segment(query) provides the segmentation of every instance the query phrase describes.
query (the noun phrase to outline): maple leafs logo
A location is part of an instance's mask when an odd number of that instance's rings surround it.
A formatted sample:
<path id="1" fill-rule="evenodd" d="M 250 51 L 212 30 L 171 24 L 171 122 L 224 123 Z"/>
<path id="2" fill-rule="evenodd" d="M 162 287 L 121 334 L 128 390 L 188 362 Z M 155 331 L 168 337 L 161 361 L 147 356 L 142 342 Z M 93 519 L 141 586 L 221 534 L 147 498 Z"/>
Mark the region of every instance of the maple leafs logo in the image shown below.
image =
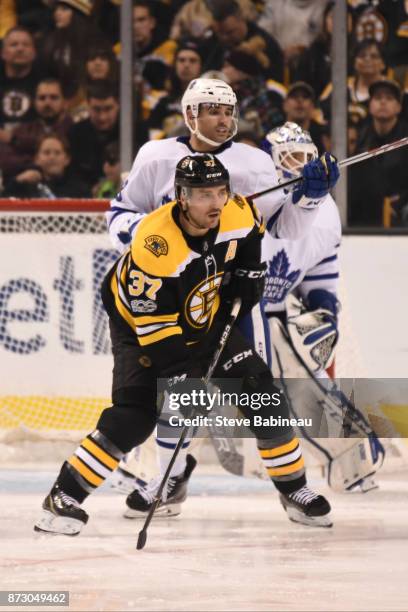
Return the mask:
<path id="1" fill-rule="evenodd" d="M 284 249 L 281 249 L 272 259 L 269 263 L 268 268 L 264 296 L 265 299 L 273 303 L 279 303 L 284 300 L 298 279 L 300 274 L 300 269 L 289 272 L 290 266 L 290 262 Z"/>

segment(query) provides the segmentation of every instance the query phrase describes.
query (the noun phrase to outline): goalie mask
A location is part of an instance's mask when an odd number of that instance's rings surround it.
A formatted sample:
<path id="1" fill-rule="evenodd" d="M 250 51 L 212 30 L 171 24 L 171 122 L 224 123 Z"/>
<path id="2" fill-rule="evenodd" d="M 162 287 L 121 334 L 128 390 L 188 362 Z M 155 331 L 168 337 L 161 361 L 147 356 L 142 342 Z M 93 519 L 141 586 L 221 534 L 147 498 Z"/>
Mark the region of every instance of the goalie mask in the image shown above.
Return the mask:
<path id="1" fill-rule="evenodd" d="M 232 107 L 232 119 L 231 132 L 225 140 L 225 143 L 236 135 L 238 128 L 238 118 L 237 99 L 235 93 L 229 85 L 220 79 L 198 78 L 190 82 L 183 96 L 181 101 L 184 120 L 186 125 L 192 134 L 196 135 L 200 140 L 214 147 L 219 147 L 221 143 L 204 136 L 200 131 L 198 125 L 198 119 L 201 105 L 205 104 L 212 105 L 223 105 Z M 188 117 L 187 110 L 191 110 L 191 118 Z"/>
<path id="2" fill-rule="evenodd" d="M 276 128 L 268 133 L 266 137 L 267 147 L 271 155 L 280 179 L 290 179 L 301 174 L 302 169 L 305 164 L 318 157 L 318 151 L 312 140 L 308 131 L 304 130 L 294 122 L 287 122 L 282 126 Z"/>

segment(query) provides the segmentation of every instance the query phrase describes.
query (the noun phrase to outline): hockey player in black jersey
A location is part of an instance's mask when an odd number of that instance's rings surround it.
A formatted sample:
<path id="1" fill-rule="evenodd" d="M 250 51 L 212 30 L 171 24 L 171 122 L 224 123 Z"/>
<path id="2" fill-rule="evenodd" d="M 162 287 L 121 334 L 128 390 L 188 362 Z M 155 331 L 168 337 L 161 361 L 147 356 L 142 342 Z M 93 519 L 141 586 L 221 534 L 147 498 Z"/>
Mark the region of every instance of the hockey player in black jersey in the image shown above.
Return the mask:
<path id="1" fill-rule="evenodd" d="M 265 270 L 261 260 L 261 241 L 264 230 L 262 220 L 254 205 L 240 196 L 231 196 L 228 170 L 211 154 L 184 157 L 177 165 L 175 180 L 176 199 L 145 217 L 139 224 L 130 247 L 115 264 L 103 283 L 102 298 L 109 317 L 114 360 L 112 395 L 113 405 L 102 412 L 95 430 L 87 436 L 69 459 L 65 462 L 51 491 L 44 501 L 42 515 L 35 525 L 37 531 L 76 535 L 89 518 L 80 505 L 117 467 L 124 454 L 147 439 L 157 423 L 157 379 L 167 379 L 169 386 L 177 380 L 194 379 L 200 385 L 228 316 L 231 302 L 238 295 L 242 300 L 242 314 L 248 312 L 262 297 Z M 307 488 L 303 458 L 299 444 L 290 425 L 254 427 L 254 412 L 246 405 L 239 408 L 251 422 L 250 428 L 256 436 L 260 455 L 291 519 L 300 514 L 312 524 L 331 526 L 329 502 Z M 279 394 L 268 368 L 238 329 L 234 327 L 214 374 L 221 389 L 232 379 L 241 381 L 239 392 L 249 395 L 264 393 L 270 396 Z M 286 400 L 281 396 L 278 406 L 264 406 L 256 411 L 256 416 L 288 419 Z"/>

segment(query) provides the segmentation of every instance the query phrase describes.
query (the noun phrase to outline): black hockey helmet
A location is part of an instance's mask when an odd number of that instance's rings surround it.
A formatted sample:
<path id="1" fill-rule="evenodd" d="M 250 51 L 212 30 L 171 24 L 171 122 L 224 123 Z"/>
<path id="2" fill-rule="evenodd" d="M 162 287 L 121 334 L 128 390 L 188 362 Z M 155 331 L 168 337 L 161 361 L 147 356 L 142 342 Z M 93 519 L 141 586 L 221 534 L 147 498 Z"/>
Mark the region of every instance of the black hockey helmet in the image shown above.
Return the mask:
<path id="1" fill-rule="evenodd" d="M 182 186 L 191 188 L 198 187 L 212 187 L 226 185 L 230 192 L 230 179 L 228 170 L 223 165 L 214 155 L 207 154 L 201 155 L 190 155 L 183 158 L 179 161 L 176 167 L 175 180 L 175 192 L 178 200 Z"/>

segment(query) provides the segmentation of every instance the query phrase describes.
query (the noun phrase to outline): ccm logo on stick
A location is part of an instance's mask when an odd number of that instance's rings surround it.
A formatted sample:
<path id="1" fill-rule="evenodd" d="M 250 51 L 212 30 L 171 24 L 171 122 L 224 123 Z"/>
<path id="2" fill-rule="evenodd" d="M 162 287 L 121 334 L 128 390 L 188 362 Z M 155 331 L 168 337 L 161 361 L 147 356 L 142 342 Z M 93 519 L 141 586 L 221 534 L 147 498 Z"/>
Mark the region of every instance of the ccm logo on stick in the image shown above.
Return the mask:
<path id="1" fill-rule="evenodd" d="M 261 278 L 265 276 L 266 276 L 266 270 L 252 270 L 240 269 L 236 269 L 234 273 L 236 276 L 241 277 L 247 277 L 252 279 Z"/>
<path id="2" fill-rule="evenodd" d="M 223 369 L 227 371 L 235 364 L 238 363 L 243 360 L 252 355 L 253 355 L 252 349 L 250 349 L 243 352 L 239 353 L 235 355 L 229 360 L 223 364 Z"/>

